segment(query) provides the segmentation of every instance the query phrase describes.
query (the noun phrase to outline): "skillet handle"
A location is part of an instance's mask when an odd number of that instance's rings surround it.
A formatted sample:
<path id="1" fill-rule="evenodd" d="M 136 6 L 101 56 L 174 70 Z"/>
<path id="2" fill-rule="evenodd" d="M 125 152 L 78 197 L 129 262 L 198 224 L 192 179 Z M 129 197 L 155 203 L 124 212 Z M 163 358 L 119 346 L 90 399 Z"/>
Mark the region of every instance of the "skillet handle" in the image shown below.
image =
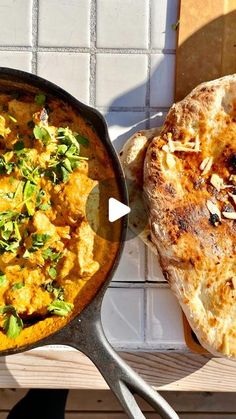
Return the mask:
<path id="1" fill-rule="evenodd" d="M 86 323 L 86 329 L 83 334 L 83 338 L 81 340 L 81 333 L 74 334 L 72 339 L 67 340 L 67 344 L 81 351 L 91 359 L 103 376 L 109 386 L 120 402 L 130 419 L 146 419 L 133 396 L 137 394 L 147 401 L 163 419 L 178 419 L 179 417 L 169 404 L 130 367 L 120 357 L 114 350 L 108 341 L 104 333 L 99 315 L 95 321 Z M 83 330 L 83 321 L 80 324 Z"/>

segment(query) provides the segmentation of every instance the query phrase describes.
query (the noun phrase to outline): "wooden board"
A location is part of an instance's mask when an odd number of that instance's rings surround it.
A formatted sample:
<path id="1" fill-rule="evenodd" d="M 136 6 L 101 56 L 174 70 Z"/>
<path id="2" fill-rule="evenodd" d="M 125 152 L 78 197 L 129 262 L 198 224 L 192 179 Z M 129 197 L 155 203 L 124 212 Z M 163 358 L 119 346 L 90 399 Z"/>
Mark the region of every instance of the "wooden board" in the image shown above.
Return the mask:
<path id="1" fill-rule="evenodd" d="M 227 74 L 236 73 L 236 0 L 216 0 L 212 1 L 200 0 L 181 0 L 180 11 L 180 17 L 178 33 L 176 75 L 176 92 L 175 96 L 176 100 L 180 100 L 201 82 L 217 78 Z"/>
<path id="2" fill-rule="evenodd" d="M 201 355 L 190 353 L 174 353 L 170 351 L 167 353 L 122 352 L 121 355 L 133 369 L 137 371 L 150 385 L 159 390 L 194 391 L 203 391 L 236 392 L 236 362 L 228 359 L 218 358 L 212 358 L 207 355 Z M 66 351 L 55 351 L 43 349 L 31 351 L 20 354 L 0 358 L 0 388 L 14 388 L 18 387 L 29 388 L 58 388 L 81 389 L 108 389 L 107 385 L 101 375 L 96 368 L 88 358 L 79 352 L 70 350 Z"/>
<path id="3" fill-rule="evenodd" d="M 221 393 L 199 392 L 161 392 L 160 394 L 166 399 L 177 412 L 185 413 L 189 412 L 200 413 L 208 412 L 215 413 L 232 413 L 236 414 L 236 398 L 234 393 Z M 122 408 L 118 401 L 110 390 L 70 390 L 67 398 L 66 411 L 73 412 L 80 412 L 99 413 L 103 412 L 109 414 L 109 412 L 121 412 Z M 0 411 L 10 411 L 17 402 L 24 397 L 28 390 L 18 389 L 0 389 Z M 152 409 L 147 403 L 138 398 L 137 398 L 140 406 L 143 412 L 151 411 Z"/>
<path id="4" fill-rule="evenodd" d="M 236 416 L 236 405 L 235 394 L 231 393 L 218 393 L 168 392 L 161 392 L 162 396 L 166 399 L 179 414 L 180 418 L 201 419 L 231 418 Z M 68 396 L 66 406 L 66 419 L 78 418 L 89 419 L 118 419 L 122 419 L 128 417 L 122 412 L 122 408 L 110 390 L 71 390 Z M 26 394 L 27 390 L 22 390 L 4 389 L 0 391 L 0 419 L 6 418 L 8 413 L 19 400 Z M 152 413 L 152 409 L 145 403 L 139 400 L 140 406 L 146 418 L 160 418 L 157 414 Z"/>
<path id="5" fill-rule="evenodd" d="M 179 21 L 177 42 L 176 65 L 175 101 L 182 99 L 196 86 L 200 83 L 233 73 L 236 73 L 236 0 L 216 0 L 212 1 L 200 0 L 181 0 L 179 15 Z M 184 320 L 184 329 L 186 344 L 192 351 L 203 354 L 208 352 L 197 342 L 185 317 Z"/>

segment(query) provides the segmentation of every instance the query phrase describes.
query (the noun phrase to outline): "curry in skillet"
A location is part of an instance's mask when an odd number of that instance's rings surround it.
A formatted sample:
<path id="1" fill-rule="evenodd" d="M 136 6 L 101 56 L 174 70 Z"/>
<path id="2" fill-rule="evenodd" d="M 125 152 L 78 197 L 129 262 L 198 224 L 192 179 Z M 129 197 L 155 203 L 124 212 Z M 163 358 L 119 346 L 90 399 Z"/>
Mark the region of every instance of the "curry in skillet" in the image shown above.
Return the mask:
<path id="1" fill-rule="evenodd" d="M 21 93 L 20 97 L 2 92 L 0 96 L 0 350 L 31 343 L 49 334 L 65 324 L 86 305 L 101 285 L 114 260 L 117 249 L 117 244 L 109 242 L 96 235 L 86 219 L 86 199 L 99 181 L 113 176 L 112 164 L 103 145 L 90 124 L 68 105 L 57 99 L 49 99 L 42 93 L 35 95 Z M 90 210 L 90 216 L 94 224 L 99 223 L 97 208 L 101 205 L 99 193 L 95 193 Z"/>

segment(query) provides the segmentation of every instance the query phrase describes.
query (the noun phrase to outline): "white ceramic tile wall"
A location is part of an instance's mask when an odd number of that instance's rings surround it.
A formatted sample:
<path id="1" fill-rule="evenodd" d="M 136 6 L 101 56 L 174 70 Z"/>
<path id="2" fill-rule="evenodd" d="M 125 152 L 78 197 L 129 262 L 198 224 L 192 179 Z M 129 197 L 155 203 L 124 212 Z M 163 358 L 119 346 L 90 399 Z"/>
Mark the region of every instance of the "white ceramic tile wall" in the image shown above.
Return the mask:
<path id="1" fill-rule="evenodd" d="M 185 346 L 182 322 L 182 313 L 176 298 L 167 286 L 163 287 L 148 288 L 146 291 L 147 312 L 145 330 L 146 342 L 147 346 L 156 348 L 156 344 L 158 341 L 159 348 L 167 348 L 174 349 Z"/>
<path id="2" fill-rule="evenodd" d="M 128 347 L 137 348 L 143 344 L 144 340 L 144 290 L 141 288 L 109 288 L 104 299 L 102 314 L 102 318 L 104 329 L 108 339 L 117 347 L 122 348 L 126 348 L 128 342 Z"/>
<path id="3" fill-rule="evenodd" d="M 177 21 L 178 0 L 0 0 L 0 65 L 23 69 L 43 76 L 58 84 L 83 101 L 97 107 L 107 119 L 110 135 L 115 147 L 120 150 L 127 138 L 137 130 L 162 125 L 167 110 L 173 100 L 176 32 L 170 26 Z M 102 310 L 103 322 L 108 337 L 117 347 L 151 349 L 180 347 L 183 343 L 183 336 L 180 310 L 176 301 L 165 284 L 156 257 L 150 254 L 138 238 L 126 243 L 125 250 L 111 286 L 106 295 Z"/>
<path id="4" fill-rule="evenodd" d="M 174 81 L 175 59 L 175 55 L 171 54 L 151 54 L 151 69 L 150 92 L 150 103 L 151 107 L 169 107 L 173 103 L 174 95 Z"/>
<path id="5" fill-rule="evenodd" d="M 0 66 L 5 67 L 9 67 L 17 69 L 19 69 L 30 72 L 31 70 L 31 64 L 32 56 L 31 52 L 21 51 L 0 51 Z"/>
<path id="6" fill-rule="evenodd" d="M 146 93 L 147 87 L 146 83 L 147 79 L 148 64 L 147 56 L 142 54 L 97 54 L 96 87 L 96 105 L 99 107 L 140 107 L 145 106 Z"/>
<path id="7" fill-rule="evenodd" d="M 175 49 L 176 41 L 175 31 L 172 29 L 172 25 L 177 23 L 178 17 L 178 6 L 179 0 L 173 0 L 169 1 L 167 0 L 151 0 L 151 47 L 159 49 Z"/>
<path id="8" fill-rule="evenodd" d="M 148 0 L 97 0 L 97 47 L 108 48 L 148 48 L 148 32 L 149 4 Z"/>
<path id="9" fill-rule="evenodd" d="M 30 46 L 32 42 L 32 4 L 31 0 L 1 0 L 0 5 L 0 46 Z"/>
<path id="10" fill-rule="evenodd" d="M 40 46 L 59 47 L 90 47 L 90 2 L 87 0 L 39 0 L 39 31 L 38 38 Z"/>
<path id="11" fill-rule="evenodd" d="M 57 52 L 38 52 L 38 74 L 47 79 L 54 82 L 64 88 L 85 103 L 89 103 L 89 54 L 87 53 Z"/>

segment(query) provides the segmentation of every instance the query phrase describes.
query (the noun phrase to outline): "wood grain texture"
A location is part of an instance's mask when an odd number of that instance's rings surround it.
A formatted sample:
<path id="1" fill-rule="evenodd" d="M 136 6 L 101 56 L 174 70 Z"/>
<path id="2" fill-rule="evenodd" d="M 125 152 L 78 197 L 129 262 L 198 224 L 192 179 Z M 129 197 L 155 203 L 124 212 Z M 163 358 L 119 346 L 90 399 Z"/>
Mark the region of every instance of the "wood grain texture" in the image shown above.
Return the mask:
<path id="1" fill-rule="evenodd" d="M 161 394 L 172 406 L 177 411 L 182 413 L 187 412 L 191 412 L 200 413 L 204 412 L 221 413 L 234 413 L 236 417 L 236 400 L 235 393 L 223 393 L 201 392 L 172 392 L 162 391 Z M 72 412 L 120 412 L 122 409 L 118 401 L 110 390 L 70 390 L 68 396 L 66 406 L 66 410 Z M 28 390 L 24 389 L 0 389 L 0 405 L 2 410 L 8 411 L 21 399 L 22 399 Z M 137 399 L 142 410 L 146 412 L 152 411 L 152 408 L 145 402 L 138 398 Z"/>
<path id="2" fill-rule="evenodd" d="M 123 413 L 119 412 L 100 412 L 102 413 L 96 412 L 67 412 L 65 415 L 65 419 L 128 419 L 127 415 Z M 179 414 L 180 419 L 230 419 L 235 418 L 235 414 L 226 414 L 210 413 L 198 414 L 189 412 L 187 413 Z M 155 413 L 145 413 L 145 417 L 148 419 L 161 419 L 161 417 Z M 6 419 L 9 412 L 0 412 L 0 419 Z"/>
<path id="3" fill-rule="evenodd" d="M 176 91 L 175 96 L 176 100 L 181 100 L 196 86 L 201 82 L 213 79 L 236 72 L 236 27 L 235 23 L 236 15 L 236 0 L 216 0 L 212 1 L 198 0 L 181 0 L 180 13 L 180 19 L 177 50 L 176 77 Z"/>
<path id="4" fill-rule="evenodd" d="M 82 412 L 84 413 L 67 413 L 65 417 L 65 419 L 128 419 L 127 415 L 123 413 L 109 412 L 111 413 L 86 413 Z M 215 414 L 209 413 L 201 414 L 197 414 L 189 412 L 190 413 L 179 414 L 180 419 L 231 419 L 235 418 L 235 414 Z M 155 413 L 148 413 L 144 416 L 148 419 L 161 419 L 161 417 Z M 5 419 L 5 417 L 1 418 L 1 416 L 0 415 L 0 419 Z"/>
<path id="5" fill-rule="evenodd" d="M 207 355 L 200 355 L 188 353 L 126 353 L 121 353 L 121 355 L 148 383 L 158 389 L 164 390 L 193 391 L 227 391 L 231 392 L 236 391 L 236 363 L 230 360 L 218 358 L 212 358 Z M 0 358 L 0 388 L 15 388 L 19 387 L 26 388 L 58 388 L 81 389 L 106 389 L 108 388 L 101 375 L 89 359 L 79 352 L 73 351 L 55 351 L 43 349 L 31 351 L 20 354 Z"/>

